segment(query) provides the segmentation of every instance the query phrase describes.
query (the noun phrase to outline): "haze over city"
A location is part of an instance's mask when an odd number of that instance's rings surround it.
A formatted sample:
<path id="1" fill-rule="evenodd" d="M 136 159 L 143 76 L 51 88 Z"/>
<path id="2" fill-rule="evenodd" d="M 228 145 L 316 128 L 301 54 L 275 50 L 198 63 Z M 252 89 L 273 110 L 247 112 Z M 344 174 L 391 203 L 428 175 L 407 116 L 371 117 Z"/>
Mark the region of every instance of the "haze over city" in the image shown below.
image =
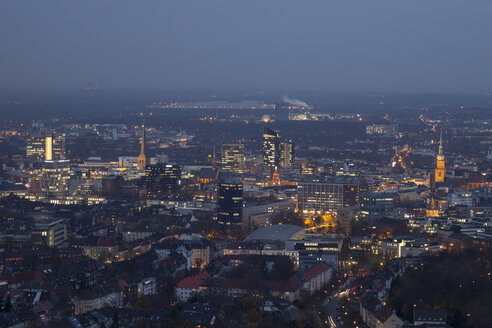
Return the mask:
<path id="1" fill-rule="evenodd" d="M 492 328 L 492 38 L 492 2 L 447 0 L 353 0 L 347 1 L 235 0 L 61 1 L 0 1 L 0 328 Z"/>
<path id="2" fill-rule="evenodd" d="M 230 1 L 220 0 L 198 1 L 62 1 L 28 1 L 3 1 L 0 5 L 0 27 L 2 42 L 0 57 L 0 86 L 4 89 L 80 89 L 90 86 L 99 86 L 110 89 L 198 89 L 307 90 L 341 92 L 386 92 L 487 93 L 492 90 L 492 44 L 490 40 L 492 3 L 488 1 L 435 0 L 397 1 L 390 0 L 318 1 Z"/>

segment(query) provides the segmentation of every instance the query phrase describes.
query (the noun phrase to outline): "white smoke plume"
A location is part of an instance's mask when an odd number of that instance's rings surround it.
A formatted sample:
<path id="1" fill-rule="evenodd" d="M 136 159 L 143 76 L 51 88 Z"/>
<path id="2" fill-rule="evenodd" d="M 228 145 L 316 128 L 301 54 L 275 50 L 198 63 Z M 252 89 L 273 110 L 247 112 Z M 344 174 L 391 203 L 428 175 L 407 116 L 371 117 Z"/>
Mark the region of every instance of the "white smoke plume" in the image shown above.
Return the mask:
<path id="1" fill-rule="evenodd" d="M 307 103 L 297 99 L 292 99 L 284 95 L 282 99 L 282 101 L 283 101 L 292 105 L 297 106 L 305 107 L 309 107 L 309 105 Z"/>

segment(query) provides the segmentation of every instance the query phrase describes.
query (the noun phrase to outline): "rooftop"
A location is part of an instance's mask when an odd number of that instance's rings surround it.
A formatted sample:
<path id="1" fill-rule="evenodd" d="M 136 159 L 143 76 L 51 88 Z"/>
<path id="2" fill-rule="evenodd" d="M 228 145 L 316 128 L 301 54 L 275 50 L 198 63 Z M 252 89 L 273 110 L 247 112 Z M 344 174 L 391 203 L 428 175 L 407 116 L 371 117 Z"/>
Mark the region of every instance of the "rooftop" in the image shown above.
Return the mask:
<path id="1" fill-rule="evenodd" d="M 303 237 L 305 232 L 305 229 L 301 227 L 293 225 L 272 225 L 258 229 L 249 235 L 244 241 L 285 241 L 292 239 L 299 239 Z"/>

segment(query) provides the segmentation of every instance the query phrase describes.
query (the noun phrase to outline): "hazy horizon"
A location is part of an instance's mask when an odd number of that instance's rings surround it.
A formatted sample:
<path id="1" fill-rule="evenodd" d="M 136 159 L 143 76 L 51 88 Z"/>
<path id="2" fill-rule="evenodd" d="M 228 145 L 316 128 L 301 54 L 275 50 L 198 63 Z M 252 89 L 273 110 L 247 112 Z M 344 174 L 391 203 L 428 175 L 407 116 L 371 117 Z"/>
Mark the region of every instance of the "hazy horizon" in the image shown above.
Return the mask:
<path id="1" fill-rule="evenodd" d="M 387 93 L 488 94 L 492 89 L 492 44 L 490 37 L 492 30 L 492 1 L 463 2 L 458 0 L 374 1 L 356 0 L 342 3 L 327 1 L 254 1 L 243 2 L 219 0 L 202 1 L 90 1 L 78 2 L 30 1 L 3 1 L 0 5 L 0 35 L 3 41 L 0 56 L 0 90 L 78 90 L 86 88 L 157 90 L 226 90 L 304 91 L 346 93 Z"/>

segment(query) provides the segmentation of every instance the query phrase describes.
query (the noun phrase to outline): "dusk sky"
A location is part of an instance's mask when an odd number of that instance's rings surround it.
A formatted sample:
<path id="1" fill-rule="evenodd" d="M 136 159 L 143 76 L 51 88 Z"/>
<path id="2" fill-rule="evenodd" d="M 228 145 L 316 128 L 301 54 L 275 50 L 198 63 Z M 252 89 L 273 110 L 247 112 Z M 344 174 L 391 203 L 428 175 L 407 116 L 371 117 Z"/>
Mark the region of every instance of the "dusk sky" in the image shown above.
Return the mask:
<path id="1" fill-rule="evenodd" d="M 492 91 L 492 0 L 350 0 L 346 1 L 324 0 L 297 1 L 283 0 L 220 0 L 92 1 L 4 1 L 0 2 L 0 89 L 81 89 L 100 80 L 107 89 L 246 89 L 285 90 L 296 89 L 344 92 L 409 92 L 486 93 Z"/>

